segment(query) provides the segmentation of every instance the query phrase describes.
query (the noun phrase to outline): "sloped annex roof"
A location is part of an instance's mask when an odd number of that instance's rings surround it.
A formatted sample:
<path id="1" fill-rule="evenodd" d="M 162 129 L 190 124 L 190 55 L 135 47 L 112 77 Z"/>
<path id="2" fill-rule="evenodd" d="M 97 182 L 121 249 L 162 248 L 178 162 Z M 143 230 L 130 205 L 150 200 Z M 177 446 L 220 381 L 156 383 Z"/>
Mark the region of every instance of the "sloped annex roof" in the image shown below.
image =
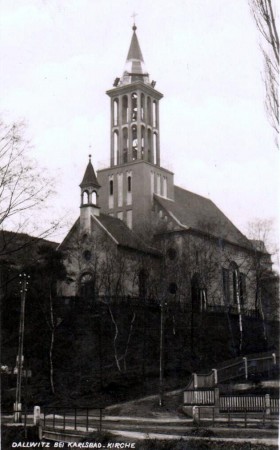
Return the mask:
<path id="1" fill-rule="evenodd" d="M 159 204 L 170 214 L 182 229 L 186 228 L 209 234 L 215 237 L 220 238 L 237 245 L 244 247 L 248 249 L 252 249 L 251 243 L 235 226 L 211 200 L 186 190 L 177 186 L 174 186 L 174 201 L 162 197 L 154 194 L 154 197 Z"/>
<path id="2" fill-rule="evenodd" d="M 130 229 L 127 226 L 123 221 L 117 218 L 102 213 L 98 216 L 94 216 L 91 220 L 95 220 L 101 224 L 106 230 L 114 239 L 118 245 L 147 253 L 155 254 L 159 255 L 158 251 L 148 246 Z"/>
<path id="3" fill-rule="evenodd" d="M 125 223 L 121 220 L 117 218 L 102 213 L 98 216 L 95 216 L 90 219 L 93 227 L 96 222 L 101 226 L 108 235 L 114 240 L 116 244 L 130 249 L 139 251 L 157 256 L 161 254 L 155 249 L 146 245 L 133 231 L 129 229 Z M 74 232 L 79 230 L 80 222 L 78 218 L 61 244 L 59 248 L 63 249 L 67 244 Z"/>

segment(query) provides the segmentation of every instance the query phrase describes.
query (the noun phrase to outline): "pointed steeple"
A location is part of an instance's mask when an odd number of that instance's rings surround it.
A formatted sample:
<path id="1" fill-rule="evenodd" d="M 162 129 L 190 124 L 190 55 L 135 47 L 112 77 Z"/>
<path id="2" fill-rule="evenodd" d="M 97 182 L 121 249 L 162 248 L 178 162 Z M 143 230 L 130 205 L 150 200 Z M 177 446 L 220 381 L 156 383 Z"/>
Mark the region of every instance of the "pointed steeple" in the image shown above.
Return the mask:
<path id="1" fill-rule="evenodd" d="M 89 155 L 89 160 L 83 179 L 80 185 L 81 188 L 90 187 L 94 187 L 99 188 L 100 186 L 97 180 L 97 179 L 93 166 L 91 162 L 91 155 Z"/>
<path id="2" fill-rule="evenodd" d="M 130 46 L 127 57 L 127 61 L 132 60 L 139 60 L 143 62 L 145 62 L 144 61 L 140 47 L 137 35 L 136 36 L 136 31 L 137 27 L 134 25 L 132 29 L 133 29 L 133 33 Z"/>
<path id="3" fill-rule="evenodd" d="M 91 228 L 91 216 L 98 216 L 100 213 L 100 208 L 98 204 L 99 190 L 101 186 L 99 185 L 93 166 L 91 162 L 91 155 L 89 155 L 89 161 L 82 181 L 80 185 L 81 191 L 80 219 L 80 230 L 82 233 L 86 232 L 90 232 Z"/>
<path id="4" fill-rule="evenodd" d="M 146 70 L 142 53 L 136 32 L 137 28 L 135 23 L 132 28 L 133 32 L 129 49 L 122 79 L 122 83 L 126 84 L 133 81 L 141 80 L 145 82 L 145 83 L 149 83 L 149 76 Z"/>

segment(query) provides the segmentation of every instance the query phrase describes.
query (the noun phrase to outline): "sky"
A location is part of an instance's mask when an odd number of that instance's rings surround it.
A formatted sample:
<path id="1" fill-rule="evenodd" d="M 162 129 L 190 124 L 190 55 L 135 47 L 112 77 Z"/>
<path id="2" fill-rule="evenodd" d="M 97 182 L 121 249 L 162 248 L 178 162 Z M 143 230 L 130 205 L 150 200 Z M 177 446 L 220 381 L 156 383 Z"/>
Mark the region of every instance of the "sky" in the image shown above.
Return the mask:
<path id="1" fill-rule="evenodd" d="M 276 230 L 279 213 L 279 152 L 275 145 L 273 131 L 268 122 L 264 107 L 263 62 L 260 46 L 260 37 L 250 12 L 247 0 L 8 0 L 1 0 L 0 68 L 1 116 L 8 122 L 24 119 L 28 127 L 28 136 L 32 142 L 31 156 L 37 160 L 41 170 L 56 179 L 56 194 L 43 215 L 45 221 L 67 216 L 67 223 L 54 238 L 60 242 L 70 226 L 79 215 L 80 191 L 79 187 L 91 152 L 95 170 L 108 165 L 110 149 L 110 103 L 105 91 L 111 88 L 115 77 L 122 75 L 132 33 L 133 11 L 136 15 L 137 34 L 150 78 L 157 81 L 156 89 L 164 94 L 160 107 L 161 165 L 175 172 L 175 184 L 212 199 L 216 204 L 242 232 L 247 233 L 247 223 L 256 219 L 274 219 Z"/>

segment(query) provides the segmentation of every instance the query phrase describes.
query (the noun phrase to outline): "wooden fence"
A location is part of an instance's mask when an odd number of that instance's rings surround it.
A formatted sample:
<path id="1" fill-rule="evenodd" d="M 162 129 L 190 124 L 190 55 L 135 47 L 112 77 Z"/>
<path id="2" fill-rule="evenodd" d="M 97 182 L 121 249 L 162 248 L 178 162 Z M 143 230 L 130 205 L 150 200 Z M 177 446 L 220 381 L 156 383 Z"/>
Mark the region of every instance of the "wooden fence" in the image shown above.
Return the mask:
<path id="1" fill-rule="evenodd" d="M 251 412 L 263 412 L 268 415 L 279 414 L 279 398 L 271 398 L 269 394 L 259 395 L 247 394 L 241 395 L 232 394 L 220 395 L 219 392 L 219 388 L 213 389 L 191 389 L 184 392 L 184 406 L 195 406 L 202 407 L 215 406 L 220 413 L 229 412 L 233 413 L 244 412 L 248 413 Z"/>
<path id="2" fill-rule="evenodd" d="M 219 401 L 219 408 L 220 412 L 225 412 L 229 411 L 234 412 L 240 412 L 244 411 L 251 412 L 263 412 L 266 408 L 265 395 L 227 395 L 225 396 L 220 396 Z"/>
<path id="3" fill-rule="evenodd" d="M 197 390 L 193 389 L 192 390 L 188 390 L 184 392 L 184 404 L 187 405 L 214 405 L 215 403 L 215 393 L 214 389 L 204 389 L 206 390 L 201 389 Z"/>
<path id="4" fill-rule="evenodd" d="M 240 378 L 248 379 L 249 378 L 265 372 L 272 372 L 276 367 L 276 353 L 263 353 L 261 354 L 257 354 L 240 357 L 227 361 L 224 363 L 219 365 L 206 374 L 201 374 L 193 373 L 187 385 L 186 389 L 195 389 L 200 388 L 213 387 L 219 383 Z"/>

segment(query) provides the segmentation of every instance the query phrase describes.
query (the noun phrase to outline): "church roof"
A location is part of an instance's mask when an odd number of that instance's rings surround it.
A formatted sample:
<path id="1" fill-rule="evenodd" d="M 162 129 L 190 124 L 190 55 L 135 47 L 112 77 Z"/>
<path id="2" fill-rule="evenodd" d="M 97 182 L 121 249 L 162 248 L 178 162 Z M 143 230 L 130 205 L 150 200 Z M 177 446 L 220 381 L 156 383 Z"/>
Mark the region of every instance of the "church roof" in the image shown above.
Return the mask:
<path id="1" fill-rule="evenodd" d="M 123 221 L 117 218 L 110 216 L 106 214 L 101 214 L 98 216 L 94 216 L 94 219 L 102 225 L 115 241 L 118 245 L 147 253 L 158 254 L 158 251 L 148 246 L 138 238 L 134 232 L 130 229 L 127 226 Z"/>
<path id="2" fill-rule="evenodd" d="M 163 207 L 182 229 L 186 228 L 209 234 L 215 237 L 220 238 L 237 245 L 251 249 L 253 248 L 250 242 L 235 226 L 211 200 L 176 186 L 174 186 L 174 193 L 175 201 L 154 194 L 156 201 Z"/>
<path id="3" fill-rule="evenodd" d="M 96 175 L 92 164 L 90 159 L 88 164 L 82 181 L 80 185 L 81 189 L 82 188 L 89 186 L 100 187 L 99 183 L 98 183 Z"/>

